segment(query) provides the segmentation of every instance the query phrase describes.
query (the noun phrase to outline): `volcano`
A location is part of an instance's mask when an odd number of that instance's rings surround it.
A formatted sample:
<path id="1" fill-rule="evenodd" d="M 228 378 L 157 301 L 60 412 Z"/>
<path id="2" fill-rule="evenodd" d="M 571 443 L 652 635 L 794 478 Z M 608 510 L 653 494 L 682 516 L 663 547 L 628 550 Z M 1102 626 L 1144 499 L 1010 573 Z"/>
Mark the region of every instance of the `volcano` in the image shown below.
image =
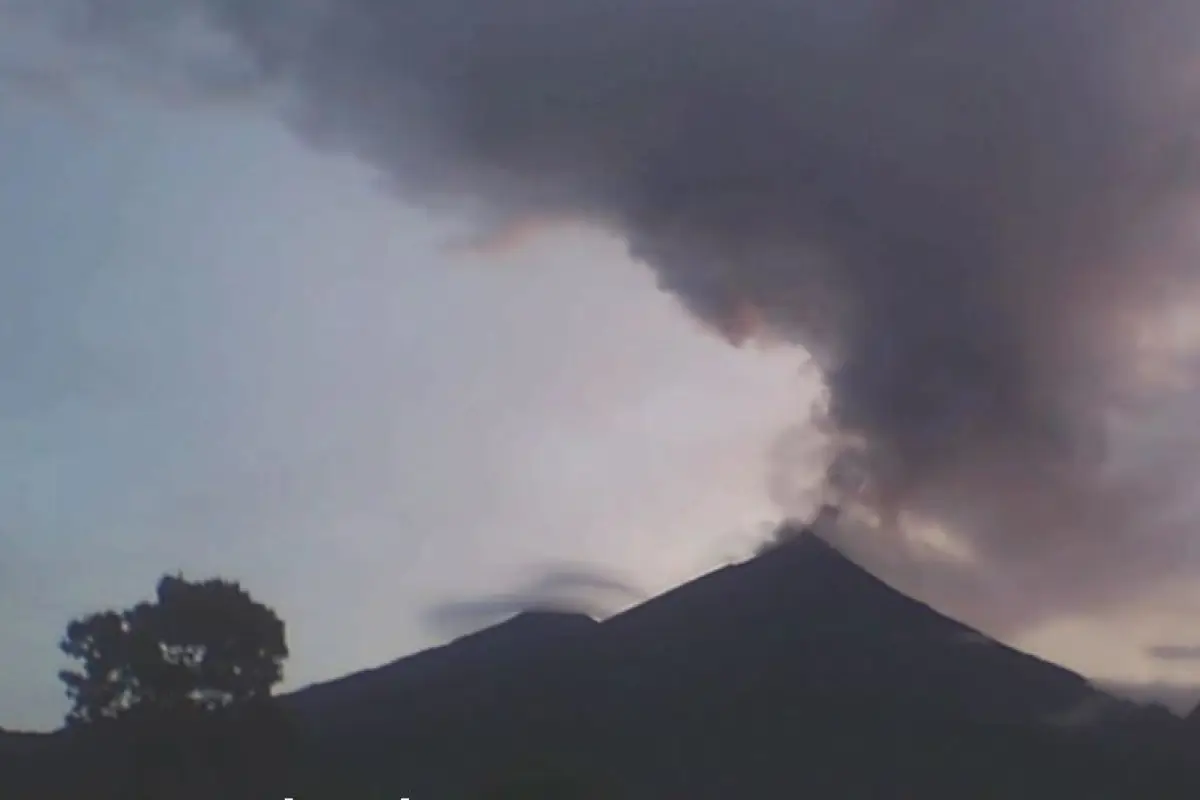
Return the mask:
<path id="1" fill-rule="evenodd" d="M 1200 737 L 1196 722 L 1115 699 L 1070 671 L 1005 646 L 886 585 L 810 530 L 786 529 L 772 548 L 747 562 L 716 570 L 602 622 L 574 612 L 532 611 L 438 647 L 279 698 L 291 724 L 272 765 L 245 773 L 253 788 L 228 797 L 365 798 L 408 797 L 432 800 L 683 800 L 961 797 L 1036 800 L 1200 797 Z M 135 737 L 0 734 L 0 796 L 59 797 L 127 798 L 130 762 L 146 761 L 154 743 Z M 189 795 L 214 797 L 216 782 Z M 260 734 L 236 729 L 244 745 Z"/>
<path id="2" fill-rule="evenodd" d="M 350 773 L 415 797 L 457 797 L 782 798 L 955 796 L 1021 798 L 1189 796 L 1200 788 L 1183 722 L 1150 714 L 1101 692 L 1068 670 L 1005 646 L 886 585 L 811 531 L 799 530 L 751 561 L 717 570 L 600 623 L 579 614 L 533 612 L 388 665 L 293 693 L 285 699 L 313 733 L 313 747 Z"/>

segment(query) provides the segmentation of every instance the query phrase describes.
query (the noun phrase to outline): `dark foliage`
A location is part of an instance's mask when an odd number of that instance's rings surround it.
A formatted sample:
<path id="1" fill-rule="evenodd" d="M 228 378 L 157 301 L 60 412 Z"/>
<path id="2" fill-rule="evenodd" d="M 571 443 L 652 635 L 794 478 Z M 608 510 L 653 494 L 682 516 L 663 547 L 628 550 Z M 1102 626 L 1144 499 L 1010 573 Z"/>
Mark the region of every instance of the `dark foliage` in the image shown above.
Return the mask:
<path id="1" fill-rule="evenodd" d="M 73 704 L 64 731 L 43 739 L 13 762 L 11 781 L 38 798 L 78 797 L 82 791 L 95 800 L 149 800 L 220 796 L 230 798 L 275 796 L 302 762 L 300 729 L 270 693 L 282 677 L 282 664 L 288 654 L 283 623 L 272 609 L 256 601 L 236 583 L 219 579 L 196 581 L 168 575 L 159 581 L 155 599 L 122 611 L 101 611 L 71 622 L 60 645 L 64 653 L 80 662 L 79 669 L 60 673 Z"/>
<path id="2" fill-rule="evenodd" d="M 81 670 L 59 673 L 74 706 L 67 717 L 68 725 L 118 719 L 130 714 L 185 713 L 189 710 L 212 710 L 270 696 L 271 688 L 282 679 L 282 663 L 288 654 L 283 623 L 270 608 L 253 600 L 237 583 L 216 579 L 191 583 L 180 576 L 164 576 L 158 584 L 156 602 L 139 604 L 125 611 L 104 611 L 70 622 L 60 647 L 67 656 L 82 662 Z"/>

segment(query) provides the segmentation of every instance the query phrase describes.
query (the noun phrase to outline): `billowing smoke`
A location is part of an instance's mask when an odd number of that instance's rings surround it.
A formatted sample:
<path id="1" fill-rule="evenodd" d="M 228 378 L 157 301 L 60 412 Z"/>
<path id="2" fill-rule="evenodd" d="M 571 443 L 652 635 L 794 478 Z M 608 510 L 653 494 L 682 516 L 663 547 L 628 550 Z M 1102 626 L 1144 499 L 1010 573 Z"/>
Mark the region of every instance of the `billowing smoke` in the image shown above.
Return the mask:
<path id="1" fill-rule="evenodd" d="M 1200 111 L 1200 3 L 1190 0 L 179 0 L 35 0 L 33 14 L 61 11 L 62 31 L 127 65 L 148 61 L 162 83 L 245 93 L 273 106 L 311 143 L 356 154 L 382 171 L 408 199 L 460 213 L 491 227 L 569 218 L 617 232 L 689 310 L 736 344 L 759 336 L 803 346 L 823 374 L 829 401 L 816 413 L 830 449 L 826 499 L 850 509 L 885 554 L 916 540 L 945 543 L 956 593 L 976 596 L 975 617 L 997 626 L 1126 599 L 1181 564 L 1196 515 L 1181 503 L 1181 487 L 1197 475 L 1188 398 L 1200 324 L 1192 315 L 1198 287 L 1195 134 Z"/>

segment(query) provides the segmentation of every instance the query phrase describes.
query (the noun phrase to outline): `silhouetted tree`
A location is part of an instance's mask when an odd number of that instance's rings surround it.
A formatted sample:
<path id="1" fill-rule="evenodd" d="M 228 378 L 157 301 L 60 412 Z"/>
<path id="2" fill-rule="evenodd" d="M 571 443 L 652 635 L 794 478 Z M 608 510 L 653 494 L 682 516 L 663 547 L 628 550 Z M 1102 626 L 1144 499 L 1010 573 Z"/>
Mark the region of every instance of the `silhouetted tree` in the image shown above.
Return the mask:
<path id="1" fill-rule="evenodd" d="M 82 670 L 60 672 L 73 706 L 67 718 L 68 725 L 118 719 L 135 712 L 184 713 L 192 711 L 210 711 L 270 696 L 271 688 L 282 679 L 282 661 L 288 656 L 284 625 L 272 609 L 254 600 L 239 584 L 219 579 L 191 582 L 180 576 L 164 576 L 158 584 L 156 601 L 141 603 L 125 611 L 103 611 L 71 622 L 60 646 L 65 655 L 82 662 Z"/>
<path id="2" fill-rule="evenodd" d="M 184 797 L 196 793 L 222 797 L 269 796 L 265 784 L 276 781 L 286 768 L 295 739 L 291 721 L 271 696 L 272 687 L 282 679 L 282 663 L 288 654 L 283 623 L 272 609 L 253 600 L 237 583 L 216 579 L 193 582 L 169 574 L 159 581 L 155 599 L 122 611 L 102 611 L 71 622 L 60 646 L 64 653 L 81 662 L 80 670 L 60 672 L 73 706 L 67 718 L 68 726 L 84 735 L 85 759 L 101 768 L 102 782 L 122 798 Z"/>

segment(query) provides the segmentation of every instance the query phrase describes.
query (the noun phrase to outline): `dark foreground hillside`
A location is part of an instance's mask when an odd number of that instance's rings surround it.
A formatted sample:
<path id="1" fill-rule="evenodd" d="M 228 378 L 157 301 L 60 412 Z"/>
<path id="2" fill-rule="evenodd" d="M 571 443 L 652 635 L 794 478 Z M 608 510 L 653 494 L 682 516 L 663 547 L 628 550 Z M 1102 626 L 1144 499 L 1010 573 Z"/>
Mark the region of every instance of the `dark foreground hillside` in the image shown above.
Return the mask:
<path id="1" fill-rule="evenodd" d="M 0 779 L 22 790 L 2 797 L 76 797 L 83 781 L 90 797 L 132 797 L 140 767 L 175 764 L 197 779 L 170 784 L 171 769 L 141 795 L 161 797 L 430 798 L 766 798 L 1200 798 L 1200 740 L 1184 722 L 1135 709 L 1093 689 L 1077 675 L 996 643 L 879 583 L 815 536 L 806 534 L 751 562 L 712 573 L 603 623 L 571 614 L 531 613 L 433 650 L 282 698 L 286 719 L 255 717 L 234 723 L 240 737 L 233 747 L 225 734 L 194 738 L 177 753 L 151 735 L 134 740 L 115 735 L 73 744 L 61 736 L 0 759 Z"/>

